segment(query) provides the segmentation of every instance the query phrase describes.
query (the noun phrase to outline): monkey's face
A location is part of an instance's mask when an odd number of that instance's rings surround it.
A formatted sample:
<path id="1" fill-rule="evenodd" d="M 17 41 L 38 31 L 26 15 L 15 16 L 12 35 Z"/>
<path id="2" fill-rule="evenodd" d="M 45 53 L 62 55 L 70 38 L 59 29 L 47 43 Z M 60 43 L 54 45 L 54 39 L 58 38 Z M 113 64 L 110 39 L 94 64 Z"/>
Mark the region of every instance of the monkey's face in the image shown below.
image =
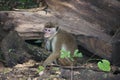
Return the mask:
<path id="1" fill-rule="evenodd" d="M 45 38 L 49 38 L 53 36 L 56 32 L 56 28 L 45 28 L 44 31 L 44 36 Z"/>

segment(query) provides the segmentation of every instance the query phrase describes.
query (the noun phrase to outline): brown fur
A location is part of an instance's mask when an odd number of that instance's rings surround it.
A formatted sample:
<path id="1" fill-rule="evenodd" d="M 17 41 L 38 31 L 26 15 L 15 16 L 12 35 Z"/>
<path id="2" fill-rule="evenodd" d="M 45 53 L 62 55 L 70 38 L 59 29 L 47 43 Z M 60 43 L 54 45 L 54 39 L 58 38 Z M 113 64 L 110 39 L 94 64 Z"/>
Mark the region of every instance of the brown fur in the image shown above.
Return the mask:
<path id="1" fill-rule="evenodd" d="M 64 46 L 65 50 L 72 52 L 70 53 L 73 54 L 73 53 L 77 48 L 77 46 L 75 38 L 69 33 L 60 29 L 59 29 L 57 33 L 56 33 L 52 39 L 51 38 L 49 39 L 53 41 L 51 42 L 52 48 L 52 54 L 44 61 L 43 65 L 45 66 L 51 63 L 56 60 L 58 60 L 58 64 L 59 63 L 62 65 L 67 66 L 74 65 L 76 61 L 71 61 L 71 60 L 67 58 L 61 59 L 60 56 L 60 51 Z"/>

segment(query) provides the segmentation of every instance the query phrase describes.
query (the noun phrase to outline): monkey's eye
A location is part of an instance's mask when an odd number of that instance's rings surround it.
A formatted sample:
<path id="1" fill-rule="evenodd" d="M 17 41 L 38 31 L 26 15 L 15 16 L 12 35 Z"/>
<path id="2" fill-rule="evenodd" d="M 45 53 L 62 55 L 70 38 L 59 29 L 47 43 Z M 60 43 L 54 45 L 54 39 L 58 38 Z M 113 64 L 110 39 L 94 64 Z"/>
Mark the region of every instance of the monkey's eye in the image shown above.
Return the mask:
<path id="1" fill-rule="evenodd" d="M 44 31 L 47 31 L 47 29 L 44 29 Z"/>
<path id="2" fill-rule="evenodd" d="M 49 30 L 48 30 L 49 32 L 51 31 Z"/>

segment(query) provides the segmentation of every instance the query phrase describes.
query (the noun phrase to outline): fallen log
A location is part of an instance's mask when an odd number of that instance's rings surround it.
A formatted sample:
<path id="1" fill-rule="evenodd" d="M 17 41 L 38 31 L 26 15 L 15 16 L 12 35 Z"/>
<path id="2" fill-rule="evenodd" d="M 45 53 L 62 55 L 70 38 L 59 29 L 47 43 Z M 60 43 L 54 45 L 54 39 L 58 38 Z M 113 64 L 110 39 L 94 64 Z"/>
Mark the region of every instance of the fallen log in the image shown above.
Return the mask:
<path id="1" fill-rule="evenodd" d="M 17 31 L 20 36 L 25 40 L 30 39 L 38 39 L 42 38 L 42 34 L 41 33 L 44 27 L 44 25 L 45 23 L 50 21 L 56 23 L 58 23 L 60 27 L 67 31 L 72 33 L 76 35 L 77 37 L 78 44 L 85 48 L 89 51 L 103 58 L 110 59 L 112 51 L 112 46 L 111 42 L 112 38 L 116 32 L 119 27 L 120 29 L 120 5 L 119 7 L 120 2 L 116 0 L 104 0 L 100 1 L 90 0 L 66 0 L 46 0 L 47 5 L 48 3 L 49 10 L 47 13 L 43 11 L 35 12 L 15 12 L 17 11 L 5 12 L 1 11 L 0 14 L 1 30 L 5 31 L 13 29 Z M 3 38 L 2 36 L 1 39 Z"/>

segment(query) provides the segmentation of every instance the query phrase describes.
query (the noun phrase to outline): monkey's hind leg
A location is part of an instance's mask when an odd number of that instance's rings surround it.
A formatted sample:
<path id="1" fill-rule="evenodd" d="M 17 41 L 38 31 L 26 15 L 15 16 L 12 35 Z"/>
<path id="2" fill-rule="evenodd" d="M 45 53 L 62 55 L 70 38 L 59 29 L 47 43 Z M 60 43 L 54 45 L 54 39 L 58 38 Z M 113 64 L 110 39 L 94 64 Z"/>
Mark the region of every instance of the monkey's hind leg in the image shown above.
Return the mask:
<path id="1" fill-rule="evenodd" d="M 45 68 L 48 64 L 49 65 L 59 57 L 59 54 L 55 53 L 53 53 L 44 61 L 43 65 Z"/>

